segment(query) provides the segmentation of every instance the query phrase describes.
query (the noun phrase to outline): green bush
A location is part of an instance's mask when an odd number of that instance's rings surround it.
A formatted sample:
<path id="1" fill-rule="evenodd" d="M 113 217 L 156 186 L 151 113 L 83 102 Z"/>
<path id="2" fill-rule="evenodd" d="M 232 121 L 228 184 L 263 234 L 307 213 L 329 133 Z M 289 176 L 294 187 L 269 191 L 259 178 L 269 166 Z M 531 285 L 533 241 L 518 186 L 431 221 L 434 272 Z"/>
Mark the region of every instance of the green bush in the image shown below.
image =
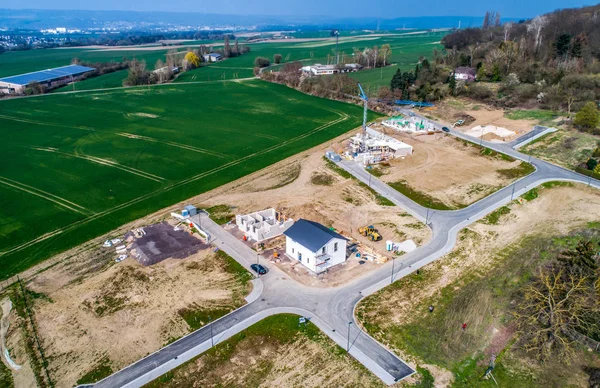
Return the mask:
<path id="1" fill-rule="evenodd" d="M 598 162 L 596 159 L 590 158 L 586 163 L 587 169 L 591 171 L 595 171 L 593 170 L 598 166 Z"/>
<path id="2" fill-rule="evenodd" d="M 600 120 L 600 113 L 599 113 L 595 102 L 589 100 L 577 113 L 574 119 L 574 123 L 576 126 L 589 129 L 596 128 Z"/>

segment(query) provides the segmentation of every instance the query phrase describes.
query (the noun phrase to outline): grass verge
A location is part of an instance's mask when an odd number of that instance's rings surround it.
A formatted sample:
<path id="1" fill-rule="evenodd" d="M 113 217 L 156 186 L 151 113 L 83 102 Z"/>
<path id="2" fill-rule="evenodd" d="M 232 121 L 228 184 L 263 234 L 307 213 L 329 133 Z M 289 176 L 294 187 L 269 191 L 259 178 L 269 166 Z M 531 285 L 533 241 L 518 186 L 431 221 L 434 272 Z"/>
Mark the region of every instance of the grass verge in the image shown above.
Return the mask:
<path id="1" fill-rule="evenodd" d="M 388 185 L 407 197 L 420 205 L 425 206 L 431 209 L 440 210 L 454 210 L 458 207 L 452 207 L 447 205 L 441 201 L 434 197 L 422 192 L 416 190 L 408 185 L 406 181 L 400 181 L 392 182 L 388 183 Z M 457 208 L 465 207 L 465 205 L 461 205 Z"/>
<path id="2" fill-rule="evenodd" d="M 114 373 L 109 361 L 108 357 L 104 357 L 97 366 L 88 372 L 77 381 L 77 384 L 91 384 L 101 380 L 109 376 Z"/>
<path id="3" fill-rule="evenodd" d="M 210 219 L 216 223 L 220 225 L 224 225 L 230 221 L 234 218 L 234 214 L 231 212 L 231 208 L 227 205 L 220 204 L 222 205 L 216 205 L 206 209 L 209 214 Z"/>

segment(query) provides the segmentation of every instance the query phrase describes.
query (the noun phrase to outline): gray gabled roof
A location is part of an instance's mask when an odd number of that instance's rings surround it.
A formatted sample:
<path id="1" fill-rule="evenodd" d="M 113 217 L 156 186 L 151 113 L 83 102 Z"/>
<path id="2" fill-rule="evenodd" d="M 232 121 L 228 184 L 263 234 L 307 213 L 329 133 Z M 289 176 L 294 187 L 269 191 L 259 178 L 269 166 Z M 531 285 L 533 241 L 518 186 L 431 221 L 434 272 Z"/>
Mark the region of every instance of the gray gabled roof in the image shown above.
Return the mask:
<path id="1" fill-rule="evenodd" d="M 300 219 L 284 232 L 285 235 L 313 252 L 316 252 L 326 244 L 333 238 L 337 238 L 347 240 L 346 238 L 322 225 L 315 222 L 303 219 Z"/>

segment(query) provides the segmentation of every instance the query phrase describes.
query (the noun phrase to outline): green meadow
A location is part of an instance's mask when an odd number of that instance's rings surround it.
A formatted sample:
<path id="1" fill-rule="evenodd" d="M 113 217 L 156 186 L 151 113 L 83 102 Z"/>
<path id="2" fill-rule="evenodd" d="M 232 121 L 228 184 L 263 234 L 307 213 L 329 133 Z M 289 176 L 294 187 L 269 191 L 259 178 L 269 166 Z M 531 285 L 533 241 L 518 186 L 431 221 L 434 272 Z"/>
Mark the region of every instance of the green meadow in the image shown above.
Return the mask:
<path id="1" fill-rule="evenodd" d="M 253 77 L 254 60 L 258 56 L 266 57 L 273 61 L 274 54 L 281 54 L 284 62 L 300 61 L 304 64 L 325 63 L 335 57 L 335 40 L 324 41 L 315 40 L 300 42 L 267 42 L 250 44 L 251 51 L 241 56 L 202 66 L 196 69 L 182 73 L 176 78 L 175 82 L 193 82 L 236 79 Z M 363 51 L 366 47 L 380 46 L 389 43 L 393 53 L 388 62 L 395 65 L 382 69 L 367 70 L 350 75 L 374 93 L 382 85 L 387 85 L 398 66 L 403 70 L 413 69 L 420 57 L 430 56 L 434 48 L 442 49 L 439 43 L 445 32 L 422 32 L 418 33 L 390 34 L 367 36 L 340 36 L 339 49 L 341 58 L 350 58 L 355 47 Z M 70 64 L 73 58 L 91 62 L 101 62 L 118 61 L 124 58 L 130 59 L 135 58 L 146 61 L 148 68 L 152 68 L 158 59 L 164 60 L 168 49 L 150 50 L 140 50 L 67 48 L 57 49 L 35 50 L 3 53 L 0 57 L 0 77 L 66 65 Z M 89 90 L 103 88 L 120 87 L 127 74 L 124 70 L 99 76 L 75 83 L 75 90 Z M 73 85 L 57 89 L 57 92 L 73 90 Z M 187 46 L 169 47 L 181 51 L 187 51 Z"/>
<path id="2" fill-rule="evenodd" d="M 203 84 L 170 84 L 105 91 L 91 91 L 65 94 L 61 93 L 0 101 L 0 151 L 5 161 L 0 167 L 0 280 L 9 277 L 53 255 L 114 229 L 123 224 L 236 179 L 333 138 L 360 125 L 362 114 L 360 107 L 306 95 L 286 87 L 257 80 L 235 82 L 214 82 Z"/>

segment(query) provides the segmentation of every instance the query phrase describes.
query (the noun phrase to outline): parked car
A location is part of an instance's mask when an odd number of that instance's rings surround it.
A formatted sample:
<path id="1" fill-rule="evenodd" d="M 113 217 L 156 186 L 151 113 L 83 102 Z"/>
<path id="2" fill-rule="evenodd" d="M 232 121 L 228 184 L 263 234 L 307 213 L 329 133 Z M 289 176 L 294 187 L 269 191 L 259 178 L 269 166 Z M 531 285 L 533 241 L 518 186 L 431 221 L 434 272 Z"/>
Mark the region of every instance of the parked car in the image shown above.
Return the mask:
<path id="1" fill-rule="evenodd" d="M 251 267 L 251 269 L 260 275 L 263 275 L 267 273 L 267 269 L 261 265 L 259 264 L 252 264 Z"/>
<path id="2" fill-rule="evenodd" d="M 449 128 L 444 126 L 443 128 L 442 126 L 442 131 L 446 132 L 450 132 L 450 129 Z"/>

